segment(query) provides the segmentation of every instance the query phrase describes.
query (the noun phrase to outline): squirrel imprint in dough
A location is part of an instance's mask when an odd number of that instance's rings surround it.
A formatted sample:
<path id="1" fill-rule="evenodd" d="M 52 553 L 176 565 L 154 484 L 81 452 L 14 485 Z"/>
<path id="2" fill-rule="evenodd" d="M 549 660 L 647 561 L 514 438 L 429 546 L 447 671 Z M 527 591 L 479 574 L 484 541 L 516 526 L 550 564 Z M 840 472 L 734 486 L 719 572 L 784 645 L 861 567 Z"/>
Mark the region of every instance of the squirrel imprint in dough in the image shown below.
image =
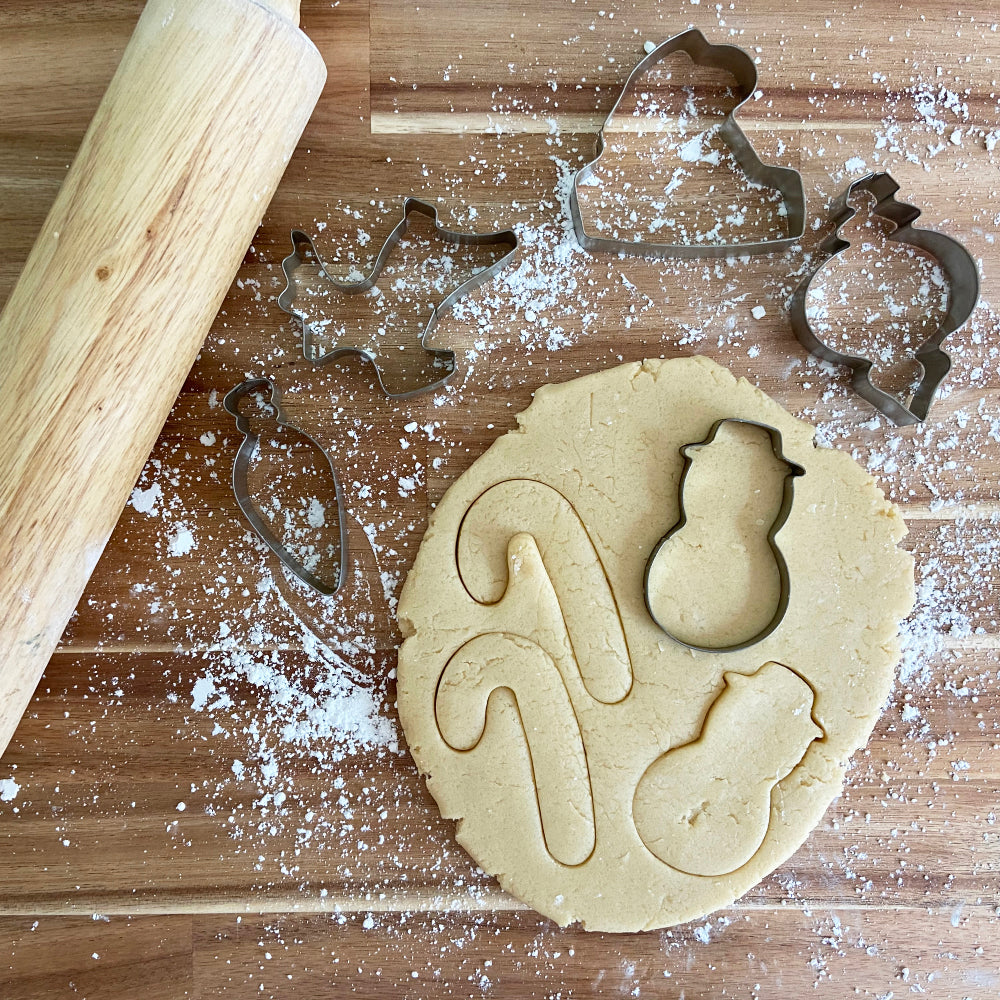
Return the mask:
<path id="1" fill-rule="evenodd" d="M 802 468 L 775 454 L 776 445 L 767 427 L 731 419 L 718 422 L 706 440 L 681 449 L 686 461 L 679 485 L 681 499 L 678 521 L 654 549 L 646 570 L 647 603 L 652 617 L 669 635 L 695 648 L 712 649 L 738 648 L 764 638 L 778 623 L 782 613 L 784 561 L 772 540 L 789 513 L 784 503 L 788 477 L 802 475 Z"/>
<path id="2" fill-rule="evenodd" d="M 710 708 L 700 736 L 693 742 L 671 750 L 654 761 L 639 780 L 633 802 L 633 816 L 638 834 L 651 853 L 670 866 L 692 875 L 715 876 L 731 873 L 751 859 L 763 842 L 770 821 L 772 788 L 801 762 L 811 742 L 825 735 L 810 715 L 815 695 L 809 685 L 792 670 L 776 662 L 768 662 L 752 675 L 725 673 L 726 688 Z"/>

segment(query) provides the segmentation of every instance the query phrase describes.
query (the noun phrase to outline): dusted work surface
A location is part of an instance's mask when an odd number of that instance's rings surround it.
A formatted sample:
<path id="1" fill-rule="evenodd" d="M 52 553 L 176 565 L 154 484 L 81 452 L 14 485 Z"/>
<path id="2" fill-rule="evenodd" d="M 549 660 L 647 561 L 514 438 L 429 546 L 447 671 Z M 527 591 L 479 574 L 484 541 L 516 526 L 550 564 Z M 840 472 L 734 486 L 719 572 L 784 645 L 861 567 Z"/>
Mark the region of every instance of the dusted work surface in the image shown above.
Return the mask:
<path id="1" fill-rule="evenodd" d="M 0 765 L 0 921 L 10 950 L 0 969 L 3 996 L 298 996 L 354 990 L 373 996 L 775 996 L 996 995 L 1000 867 L 996 555 L 1000 402 L 993 271 L 1000 31 L 988 4 L 905 12 L 897 4 L 861 3 L 839 13 L 811 4 L 746 6 L 556 3 L 478 8 L 346 1 L 303 5 L 303 26 L 337 70 L 76 615 Z M 634 359 L 706 353 L 820 426 L 822 441 L 853 452 L 905 512 L 919 591 L 899 682 L 842 795 L 793 859 L 731 907 L 670 931 L 614 937 L 560 929 L 502 894 L 457 847 L 407 756 L 392 706 L 396 632 L 389 612 L 434 502 L 528 403 L 537 386 Z M 567 233 L 563 203 L 568 172 L 593 157 L 594 135 L 646 39 L 658 41 L 692 24 L 757 56 L 760 93 L 741 118 L 763 158 L 801 169 L 808 199 L 805 249 L 744 261 L 648 262 L 582 254 Z M 794 339 L 783 307 L 823 233 L 826 204 L 856 175 L 887 168 L 927 222 L 963 240 L 984 270 L 983 300 L 969 325 L 947 341 L 956 365 L 926 425 L 898 430 L 850 395 L 843 376 L 811 362 Z M 370 263 L 410 193 L 437 203 L 444 225 L 473 232 L 518 227 L 522 262 L 440 321 L 433 344 L 455 350 L 459 369 L 447 388 L 396 403 L 378 393 L 371 367 L 351 357 L 316 370 L 301 360 L 295 323 L 275 306 L 290 228 L 307 230 L 341 274 Z M 0 296 L 6 298 L 139 13 L 139 3 L 63 3 L 36 9 L 0 4 Z M 280 383 L 289 417 L 331 451 L 344 488 L 357 567 L 346 593 L 328 604 L 302 595 L 245 529 L 227 482 L 240 437 L 220 398 L 240 380 L 263 373 Z M 375 320 L 416 314 L 405 288 L 419 269 L 392 278 Z M 661 193 L 673 167 L 655 156 L 637 176 Z M 434 283 L 448 263 L 434 253 L 422 272 Z M 448 291 L 443 283 L 418 295 L 418 306 Z"/>

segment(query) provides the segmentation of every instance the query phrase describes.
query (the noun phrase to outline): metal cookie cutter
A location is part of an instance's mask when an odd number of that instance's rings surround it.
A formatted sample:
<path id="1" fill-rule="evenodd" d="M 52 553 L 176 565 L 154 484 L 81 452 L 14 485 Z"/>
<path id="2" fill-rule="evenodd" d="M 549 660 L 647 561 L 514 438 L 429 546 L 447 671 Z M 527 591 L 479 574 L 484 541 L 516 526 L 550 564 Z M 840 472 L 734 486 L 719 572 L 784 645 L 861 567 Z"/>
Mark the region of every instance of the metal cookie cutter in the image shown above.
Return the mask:
<path id="1" fill-rule="evenodd" d="M 395 399 L 407 398 L 439 387 L 447 382 L 456 369 L 456 357 L 453 351 L 428 348 L 426 342 L 438 323 L 441 315 L 468 293 L 487 282 L 515 258 L 519 241 L 513 230 L 481 234 L 448 230 L 439 223 L 436 206 L 412 197 L 404 199 L 402 217 L 386 239 L 369 274 L 359 281 L 342 281 L 332 277 L 322 262 L 311 237 L 299 229 L 291 232 L 293 252 L 281 262 L 287 285 L 276 300 L 280 308 L 301 321 L 303 328 L 302 348 L 304 357 L 315 364 L 322 364 L 349 354 L 356 354 L 373 364 L 380 387 L 387 397 Z M 432 354 L 447 371 L 442 378 L 430 384 L 402 392 L 391 392 L 385 385 L 379 356 L 369 348 L 338 343 L 325 353 L 318 355 L 313 337 L 313 330 L 306 316 L 294 308 L 296 288 L 295 272 L 303 263 L 301 247 L 308 246 L 322 274 L 338 292 L 349 295 L 361 293 L 376 285 L 389 255 L 407 231 L 410 217 L 414 212 L 432 219 L 438 237 L 447 242 L 463 246 L 511 246 L 508 252 L 464 281 L 433 307 L 419 341 L 422 348 Z"/>
<path id="2" fill-rule="evenodd" d="M 835 229 L 820 245 L 821 260 L 802 280 L 793 294 L 789 307 L 791 324 L 798 340 L 813 355 L 823 360 L 851 368 L 853 389 L 900 427 L 925 420 L 938 388 L 952 366 L 950 357 L 940 346 L 945 338 L 965 323 L 975 307 L 979 293 L 979 275 L 976 263 L 965 247 L 953 238 L 933 230 L 914 227 L 912 223 L 920 216 L 920 209 L 895 199 L 899 185 L 887 172 L 871 173 L 852 182 L 831 206 L 830 217 Z M 947 311 L 939 327 L 916 350 L 915 357 L 921 369 L 921 379 L 908 405 L 875 385 L 870 378 L 872 359 L 840 352 L 817 336 L 809 322 L 806 303 L 811 284 L 826 264 L 849 247 L 850 243 L 840 237 L 840 229 L 858 213 L 849 203 L 856 192 L 869 192 L 877 201 L 873 212 L 896 225 L 887 239 L 923 249 L 939 263 L 949 289 Z"/>
<path id="3" fill-rule="evenodd" d="M 234 461 L 232 483 L 236 499 L 245 517 L 261 538 L 280 560 L 298 579 L 324 596 L 332 596 L 341 589 L 347 577 L 348 545 L 345 508 L 340 484 L 328 452 L 311 437 L 287 421 L 280 405 L 280 393 L 275 383 L 270 378 L 257 378 L 243 382 L 224 396 L 223 407 L 236 418 L 236 426 L 245 435 Z M 336 583 L 332 587 L 309 570 L 277 539 L 251 499 L 249 488 L 249 464 L 258 446 L 260 435 L 251 425 L 249 417 L 238 409 L 242 398 L 266 388 L 270 393 L 270 403 L 274 410 L 274 421 L 279 425 L 294 431 L 319 451 L 328 462 L 335 489 L 339 537 L 339 564 Z"/>
<path id="4" fill-rule="evenodd" d="M 577 240 L 584 249 L 655 258 L 713 258 L 770 253 L 788 248 L 801 239 L 805 230 L 805 194 L 800 174 L 792 168 L 763 164 L 749 140 L 736 122 L 735 114 L 756 91 L 758 75 L 751 55 L 736 46 L 710 44 L 698 29 L 691 28 L 659 44 L 636 64 L 597 136 L 596 156 L 575 174 L 570 194 L 569 205 Z M 724 244 L 671 244 L 613 239 L 590 235 L 586 230 L 579 203 L 578 188 L 591 176 L 605 149 L 605 132 L 634 83 L 654 65 L 673 53 L 684 50 L 697 65 L 718 67 L 730 73 L 738 83 L 738 102 L 723 121 L 719 131 L 751 183 L 778 190 L 782 195 L 786 209 L 788 236 L 748 243 Z"/>
<path id="5" fill-rule="evenodd" d="M 644 600 L 650 616 L 671 639 L 692 650 L 708 652 L 733 652 L 748 648 L 769 636 L 778 626 L 786 613 L 790 597 L 790 583 L 786 562 L 776 542 L 776 536 L 787 520 L 792 507 L 794 496 L 793 479 L 806 474 L 803 467 L 791 461 L 783 454 L 781 434 L 776 427 L 746 419 L 731 417 L 717 420 L 704 440 L 686 444 L 679 449 L 684 461 L 678 485 L 679 519 L 655 545 L 646 563 L 643 581 Z M 777 566 L 780 587 L 778 602 L 772 619 L 759 632 L 744 641 L 724 646 L 709 646 L 688 642 L 674 634 L 660 622 L 652 609 L 650 597 L 650 574 L 651 568 L 661 549 L 671 537 L 681 530 L 688 521 L 684 501 L 685 480 L 692 464 L 690 450 L 711 444 L 724 424 L 736 424 L 763 429 L 769 435 L 774 456 L 788 467 L 784 480 L 781 504 L 768 532 L 767 540 Z"/>

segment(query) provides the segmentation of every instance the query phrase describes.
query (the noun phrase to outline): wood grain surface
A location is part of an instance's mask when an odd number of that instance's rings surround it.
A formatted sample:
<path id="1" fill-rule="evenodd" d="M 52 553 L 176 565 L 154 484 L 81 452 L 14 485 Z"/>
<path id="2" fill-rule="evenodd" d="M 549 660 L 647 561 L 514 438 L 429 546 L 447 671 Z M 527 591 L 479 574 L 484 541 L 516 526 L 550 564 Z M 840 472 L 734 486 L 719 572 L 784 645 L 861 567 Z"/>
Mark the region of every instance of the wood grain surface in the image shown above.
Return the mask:
<path id="1" fill-rule="evenodd" d="M 481 5 L 305 0 L 301 21 L 332 67 L 326 91 L 76 614 L 0 766 L 0 955 L 2 997 L 237 997 L 519 997 L 994 997 L 1000 989 L 1000 711 L 996 564 L 1000 427 L 995 258 L 1000 27 L 989 3 L 908 6 L 873 0 L 833 9 L 813 3 L 547 2 Z M 504 894 L 460 849 L 415 772 L 392 711 L 396 632 L 390 610 L 435 501 L 491 442 L 511 428 L 536 387 L 630 359 L 707 353 L 819 425 L 822 441 L 851 451 L 905 510 L 919 593 L 900 682 L 819 828 L 786 864 L 730 908 L 673 930 L 615 937 L 556 927 Z M 592 156 L 595 133 L 647 38 L 656 42 L 692 24 L 758 58 L 760 96 L 740 116 L 762 157 L 801 169 L 808 199 L 804 245 L 786 254 L 736 261 L 650 261 L 582 255 L 567 237 L 561 199 L 569 173 Z M 984 294 L 973 320 L 947 343 L 956 364 L 927 425 L 897 430 L 850 395 L 843 373 L 810 362 L 793 338 L 783 306 L 824 232 L 825 207 L 853 175 L 888 168 L 927 222 L 961 239 L 981 264 Z M 339 274 L 369 265 L 410 193 L 436 203 L 446 226 L 478 232 L 518 225 L 522 240 L 520 269 L 482 289 L 439 325 L 434 343 L 457 351 L 459 370 L 447 389 L 401 402 L 384 399 L 364 362 L 351 357 L 316 370 L 300 357 L 296 324 L 275 305 L 290 228 L 306 229 Z M 0 302 L 8 295 L 142 7 L 136 0 L 78 0 L 31 6 L 0 0 Z M 281 384 L 290 417 L 331 450 L 343 483 L 354 543 L 351 587 L 330 605 L 291 586 L 242 523 L 227 480 L 240 437 L 219 401 L 235 383 L 263 373 Z M 345 305 L 351 323 L 380 323 L 411 352 L 422 309 L 440 290 L 441 248 L 414 238 L 380 301 Z M 644 180 L 662 191 L 664 164 L 652 163 Z M 431 275 L 410 295 L 406 277 Z"/>

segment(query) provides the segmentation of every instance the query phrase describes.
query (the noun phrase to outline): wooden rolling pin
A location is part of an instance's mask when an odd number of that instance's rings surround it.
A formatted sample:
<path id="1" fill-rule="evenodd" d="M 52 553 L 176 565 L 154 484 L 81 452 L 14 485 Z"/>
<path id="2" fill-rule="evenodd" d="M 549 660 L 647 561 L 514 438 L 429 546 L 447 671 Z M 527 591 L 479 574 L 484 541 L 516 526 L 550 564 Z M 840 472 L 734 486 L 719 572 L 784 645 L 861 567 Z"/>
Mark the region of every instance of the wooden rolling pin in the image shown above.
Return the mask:
<path id="1" fill-rule="evenodd" d="M 299 0 L 149 0 L 0 320 L 0 711 L 0 753 L 6 747 L 82 592 L 228 289 L 324 85 L 327 70 L 320 54 L 298 27 Z"/>

